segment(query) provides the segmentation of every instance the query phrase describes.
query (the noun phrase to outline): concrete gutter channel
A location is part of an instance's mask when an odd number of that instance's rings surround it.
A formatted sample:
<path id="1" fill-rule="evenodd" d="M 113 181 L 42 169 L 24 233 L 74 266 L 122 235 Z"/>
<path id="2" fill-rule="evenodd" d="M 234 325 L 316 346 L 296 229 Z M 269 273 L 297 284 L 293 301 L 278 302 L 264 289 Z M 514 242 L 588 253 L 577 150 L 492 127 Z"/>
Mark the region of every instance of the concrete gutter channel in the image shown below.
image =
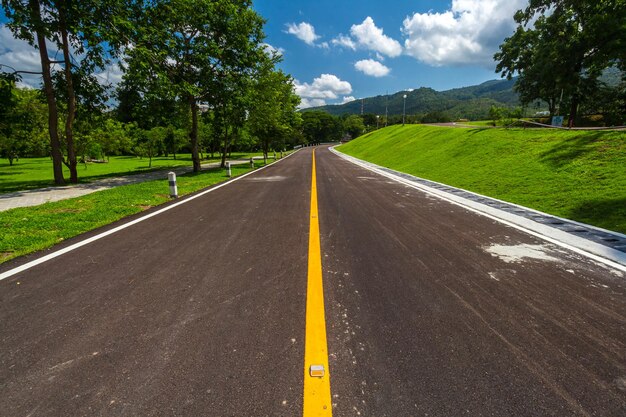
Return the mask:
<path id="1" fill-rule="evenodd" d="M 433 181 L 424 179 L 377 165 L 342 153 L 331 147 L 330 150 L 341 158 L 387 177 L 421 190 L 518 228 L 556 244 L 567 247 L 585 255 L 591 254 L 597 256 L 599 260 L 611 266 L 626 272 L 626 235 L 544 213 L 539 211 Z"/>

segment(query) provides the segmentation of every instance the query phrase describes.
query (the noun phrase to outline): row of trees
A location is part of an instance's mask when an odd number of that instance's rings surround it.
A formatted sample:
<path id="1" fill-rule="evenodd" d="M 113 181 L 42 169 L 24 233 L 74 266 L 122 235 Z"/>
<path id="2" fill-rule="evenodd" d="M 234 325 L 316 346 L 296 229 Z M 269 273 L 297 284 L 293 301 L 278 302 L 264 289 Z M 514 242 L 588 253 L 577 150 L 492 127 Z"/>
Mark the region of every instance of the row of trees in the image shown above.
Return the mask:
<path id="1" fill-rule="evenodd" d="M 383 119 L 372 114 L 356 115 L 345 114 L 341 116 L 335 116 L 323 111 L 315 110 L 302 112 L 302 139 L 304 143 L 325 143 L 338 141 L 348 136 L 352 139 L 383 126 Z M 396 115 L 393 120 L 397 119 Z"/>
<path id="2" fill-rule="evenodd" d="M 221 152 L 223 164 L 234 143 L 255 143 L 267 153 L 272 147 L 281 147 L 299 131 L 301 120 L 296 110 L 300 100 L 294 93 L 292 77 L 275 68 L 280 57 L 265 51 L 263 30 L 264 20 L 252 9 L 250 0 L 162 0 L 150 2 L 131 0 L 82 0 L 78 2 L 42 0 L 1 0 L 10 27 L 15 37 L 26 40 L 39 51 L 47 120 L 48 149 L 52 158 L 55 184 L 64 184 L 62 163 L 69 167 L 71 183 L 78 182 L 77 165 L 81 155 L 98 149 L 102 155 L 123 152 L 131 152 L 151 157 L 157 153 L 174 154 L 182 147 L 191 152 L 194 171 L 198 171 L 203 150 L 212 153 Z M 2 75 L 2 93 L 12 99 L 2 103 L 0 130 L 5 155 L 16 155 L 21 149 L 34 153 L 16 133 L 27 124 L 15 118 L 25 101 L 25 96 L 34 97 L 35 92 L 16 91 L 15 82 L 24 71 L 12 70 Z M 111 112 L 108 91 L 94 75 L 117 61 L 124 71 L 123 79 L 115 93 L 117 108 Z M 50 59 L 49 43 L 62 53 L 61 59 Z"/>
<path id="3" fill-rule="evenodd" d="M 626 0 L 531 0 L 526 8 L 517 12 L 515 16 L 518 27 L 514 34 L 505 40 L 494 57 L 498 63 L 496 71 L 509 78 L 519 75 L 516 85 L 522 104 L 527 105 L 537 100 L 547 103 L 551 114 L 555 114 L 557 108 L 569 109 L 568 125 L 573 127 L 580 107 L 592 102 L 596 106 L 600 105 L 599 111 L 610 115 L 614 114 L 623 117 L 626 112 L 626 82 L 624 76 L 626 69 Z M 616 89 L 611 89 L 599 81 L 602 72 L 615 67 L 622 71 L 622 84 Z"/>

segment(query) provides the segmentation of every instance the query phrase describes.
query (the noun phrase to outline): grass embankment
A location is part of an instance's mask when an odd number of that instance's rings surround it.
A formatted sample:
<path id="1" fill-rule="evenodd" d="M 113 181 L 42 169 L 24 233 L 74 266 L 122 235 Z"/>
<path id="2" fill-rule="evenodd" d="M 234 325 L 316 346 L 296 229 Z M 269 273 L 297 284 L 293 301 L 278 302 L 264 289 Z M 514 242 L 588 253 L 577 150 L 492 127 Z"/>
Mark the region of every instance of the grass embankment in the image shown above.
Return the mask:
<path id="1" fill-rule="evenodd" d="M 420 126 L 392 126 L 368 134 L 341 146 L 339 151 L 389 168 L 536 209 L 541 211 L 620 232 L 626 233 L 626 133 L 527 129 L 472 129 Z"/>
<path id="2" fill-rule="evenodd" d="M 0 263 L 21 255 L 48 248 L 57 243 L 80 234 L 108 224 L 127 216 L 137 213 L 170 200 L 168 181 L 164 179 L 113 188 L 76 198 L 31 207 L 11 209 L 0 213 Z M 191 173 L 176 177 L 180 197 L 227 179 L 224 169 L 216 168 L 202 171 L 196 174 Z M 232 166 L 232 176 L 238 176 L 250 171 L 249 164 Z M 263 161 L 256 161 L 257 167 L 262 165 Z"/>
<path id="3" fill-rule="evenodd" d="M 120 176 L 182 166 L 192 166 L 191 154 L 178 154 L 176 160 L 172 157 L 152 157 L 152 167 L 149 166 L 149 159 L 132 156 L 114 156 L 106 163 L 96 163 L 78 164 L 78 170 L 79 182 L 83 183 L 114 176 Z M 52 178 L 52 162 L 50 158 L 23 158 L 16 162 L 11 167 L 6 159 L 0 160 L 0 194 L 31 189 L 48 187 L 54 185 Z M 263 155 L 259 153 L 252 154 L 233 153 L 229 159 L 248 158 Z M 217 162 L 220 158 L 202 160 L 203 163 Z M 64 177 L 69 180 L 69 170 L 64 166 Z"/>

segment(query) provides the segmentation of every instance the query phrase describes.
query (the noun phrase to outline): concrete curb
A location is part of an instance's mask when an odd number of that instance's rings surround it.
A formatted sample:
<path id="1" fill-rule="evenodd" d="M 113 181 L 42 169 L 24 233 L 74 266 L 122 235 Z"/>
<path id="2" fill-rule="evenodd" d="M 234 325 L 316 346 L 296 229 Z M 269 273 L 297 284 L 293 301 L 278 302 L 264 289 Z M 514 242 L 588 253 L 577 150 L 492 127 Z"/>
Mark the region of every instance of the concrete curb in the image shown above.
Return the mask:
<path id="1" fill-rule="evenodd" d="M 551 215 L 525 207 L 446 185 L 389 169 L 342 153 L 331 147 L 330 151 L 343 159 L 386 177 L 417 189 L 503 223 L 550 242 L 566 248 L 619 270 L 626 272 L 626 235 Z"/>

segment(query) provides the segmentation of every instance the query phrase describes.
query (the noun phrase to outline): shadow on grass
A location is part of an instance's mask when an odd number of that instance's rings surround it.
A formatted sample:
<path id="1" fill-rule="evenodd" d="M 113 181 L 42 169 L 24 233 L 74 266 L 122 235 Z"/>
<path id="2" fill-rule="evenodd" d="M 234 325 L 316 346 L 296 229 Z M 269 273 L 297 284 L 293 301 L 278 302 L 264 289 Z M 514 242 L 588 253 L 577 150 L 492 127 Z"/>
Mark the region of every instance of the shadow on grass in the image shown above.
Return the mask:
<path id="1" fill-rule="evenodd" d="M 123 177 L 139 174 L 144 174 L 152 172 L 187 168 L 192 165 L 190 157 L 179 157 L 175 160 L 164 157 L 160 158 L 162 160 L 171 161 L 177 163 L 183 161 L 189 164 L 177 165 L 166 165 L 147 167 L 148 160 L 144 158 L 146 166 L 139 167 L 131 170 L 112 172 L 100 174 L 90 174 L 89 169 L 85 169 L 83 164 L 78 165 L 79 184 L 83 186 L 89 188 L 89 183 L 105 179 Z M 19 180 L 3 179 L 0 183 L 0 194 L 6 198 L 8 194 L 18 193 L 22 191 L 26 191 L 46 188 L 57 187 L 52 178 L 52 171 L 50 171 L 51 179 Z M 221 158 L 218 157 L 210 158 L 207 154 L 201 162 L 205 164 L 219 162 Z M 22 174 L 23 171 L 12 171 L 0 171 L 0 176 L 11 176 Z M 251 154 L 246 153 L 232 153 L 230 159 L 248 158 Z M 68 174 L 65 172 L 66 182 L 65 186 L 73 186 L 69 181 Z M 120 159 L 135 159 L 138 157 L 132 156 L 118 157 Z M 25 159 L 25 165 L 29 161 Z M 9 164 L 5 164 L 7 168 Z"/>
<path id="2" fill-rule="evenodd" d="M 5 194 L 18 192 L 28 190 L 43 188 L 54 187 L 55 185 L 53 180 L 38 180 L 16 181 L 6 181 L 4 179 L 0 185 L 0 195 Z"/>
<path id="3" fill-rule="evenodd" d="M 569 218 L 613 231 L 626 234 L 626 198 L 618 198 L 616 199 L 608 199 L 587 201 L 573 208 L 570 212 Z"/>
<path id="4" fill-rule="evenodd" d="M 89 175 L 87 171 L 81 171 L 80 166 L 78 171 L 79 177 L 79 185 L 89 188 L 89 184 L 93 182 L 110 178 L 121 178 L 140 174 L 144 174 L 161 171 L 166 171 L 174 169 L 179 169 L 189 167 L 185 165 L 178 165 L 174 166 L 167 166 L 143 167 L 132 170 L 99 174 L 95 174 Z M 45 188 L 57 187 L 52 179 L 48 180 L 43 180 L 5 181 L 4 179 L 0 185 L 0 195 L 17 193 L 17 192 L 33 190 Z M 65 186 L 72 186 L 67 177 Z M 94 187 L 99 186 L 94 184 Z"/>
<path id="5" fill-rule="evenodd" d="M 19 175 L 24 173 L 24 171 L 6 171 L 4 172 L 0 171 L 0 176 L 8 176 Z"/>
<path id="6" fill-rule="evenodd" d="M 601 136 L 599 133 L 591 133 L 585 132 L 584 134 L 565 140 L 559 143 L 540 155 L 540 160 L 554 168 L 559 168 L 569 164 L 573 161 L 587 154 L 597 150 L 595 143 Z"/>

